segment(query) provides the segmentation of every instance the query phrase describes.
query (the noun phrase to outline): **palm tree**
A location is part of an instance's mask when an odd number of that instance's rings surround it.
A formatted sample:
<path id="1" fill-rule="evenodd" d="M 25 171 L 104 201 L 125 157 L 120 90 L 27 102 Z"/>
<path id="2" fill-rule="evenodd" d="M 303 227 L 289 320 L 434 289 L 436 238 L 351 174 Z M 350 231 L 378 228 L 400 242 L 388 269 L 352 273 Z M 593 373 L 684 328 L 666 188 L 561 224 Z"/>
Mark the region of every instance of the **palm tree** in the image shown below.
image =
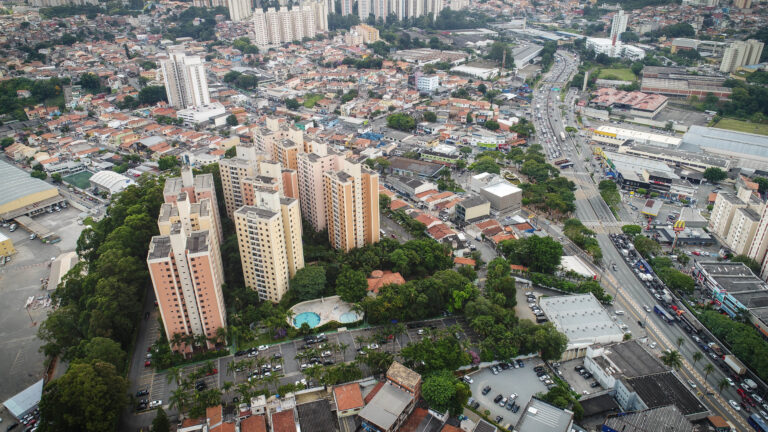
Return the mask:
<path id="1" fill-rule="evenodd" d="M 251 390 L 251 383 L 249 382 L 245 382 L 240 384 L 237 386 L 237 393 L 241 396 L 241 400 L 245 402 L 250 400 Z"/>
<path id="2" fill-rule="evenodd" d="M 716 369 L 712 363 L 708 363 L 704 366 L 703 370 L 705 374 L 705 379 L 704 381 L 706 382 L 708 375 Z"/>
<path id="3" fill-rule="evenodd" d="M 693 367 L 695 367 L 695 364 L 700 360 L 703 358 L 703 354 L 701 352 L 697 351 L 693 353 L 692 359 L 693 357 Z"/>
<path id="4" fill-rule="evenodd" d="M 173 381 L 175 381 L 177 385 L 180 383 L 181 377 L 181 372 L 182 370 L 180 366 L 174 366 L 168 369 L 167 378 L 167 382 L 170 383 Z"/>
<path id="5" fill-rule="evenodd" d="M 227 328 L 228 327 L 220 327 L 216 329 L 216 332 L 214 340 L 215 343 L 222 343 L 222 344 L 226 343 L 229 332 Z"/>
<path id="6" fill-rule="evenodd" d="M 722 394 L 723 389 L 729 386 L 731 384 L 724 378 L 718 382 L 717 386 L 720 394 Z"/>
<path id="7" fill-rule="evenodd" d="M 223 393 L 227 393 L 233 388 L 234 384 L 233 382 L 229 381 L 225 381 L 222 385 L 222 391 Z"/>
<path id="8" fill-rule="evenodd" d="M 678 347 L 678 351 L 684 342 L 684 338 L 683 337 L 679 337 L 676 339 L 676 343 Z"/>
<path id="9" fill-rule="evenodd" d="M 185 342 L 186 336 L 185 334 L 179 333 L 174 333 L 171 338 L 170 341 L 170 345 L 174 348 L 179 349 L 181 345 Z"/>
<path id="10" fill-rule="evenodd" d="M 181 413 L 185 411 L 188 403 L 188 399 L 189 395 L 187 393 L 183 388 L 179 387 L 171 392 L 171 394 L 169 397 L 169 407 L 172 408 L 177 407 Z"/>
<path id="11" fill-rule="evenodd" d="M 679 369 L 682 365 L 682 359 L 679 351 L 666 351 L 661 357 L 662 362 L 669 367 L 675 369 Z"/>

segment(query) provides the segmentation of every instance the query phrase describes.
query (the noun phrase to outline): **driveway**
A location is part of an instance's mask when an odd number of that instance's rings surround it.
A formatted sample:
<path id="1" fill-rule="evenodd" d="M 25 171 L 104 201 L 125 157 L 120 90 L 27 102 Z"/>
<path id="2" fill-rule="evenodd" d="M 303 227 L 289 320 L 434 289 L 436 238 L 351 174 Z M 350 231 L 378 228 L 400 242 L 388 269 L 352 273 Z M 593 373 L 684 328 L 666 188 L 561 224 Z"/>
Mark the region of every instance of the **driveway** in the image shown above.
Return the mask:
<path id="1" fill-rule="evenodd" d="M 490 411 L 490 419 L 495 419 L 499 415 L 503 417 L 501 424 L 516 424 L 523 412 L 524 408 L 532 396 L 538 393 L 547 391 L 546 386 L 539 380 L 532 368 L 543 363 L 540 358 L 524 359 L 525 367 L 516 369 L 510 367 L 507 371 L 502 370 L 498 375 L 494 375 L 489 368 L 485 368 L 471 375 L 474 382 L 470 385 L 473 398 L 480 403 L 479 412 Z M 507 398 L 514 392 L 518 395 L 515 401 L 522 408 L 516 414 L 494 403 L 493 399 L 500 394 Z M 482 389 L 486 386 L 491 386 L 491 391 L 486 395 L 482 395 Z"/>

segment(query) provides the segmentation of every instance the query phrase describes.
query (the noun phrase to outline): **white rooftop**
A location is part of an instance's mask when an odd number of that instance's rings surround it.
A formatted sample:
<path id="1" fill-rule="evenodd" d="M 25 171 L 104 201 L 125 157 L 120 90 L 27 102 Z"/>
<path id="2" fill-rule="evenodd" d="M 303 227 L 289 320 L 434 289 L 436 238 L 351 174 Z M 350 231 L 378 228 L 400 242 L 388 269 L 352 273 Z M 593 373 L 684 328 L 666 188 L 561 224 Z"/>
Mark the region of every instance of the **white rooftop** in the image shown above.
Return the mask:
<path id="1" fill-rule="evenodd" d="M 501 197 L 508 196 L 517 193 L 521 193 L 522 191 L 520 188 L 516 187 L 511 184 L 507 182 L 502 182 L 489 186 L 483 188 L 483 190 L 491 194 Z"/>
<path id="2" fill-rule="evenodd" d="M 560 332 L 564 333 L 568 338 L 570 345 L 617 342 L 623 340 L 624 333 L 599 302 L 591 293 L 553 297 L 541 297 L 540 306 L 548 318 Z"/>
<path id="3" fill-rule="evenodd" d="M 682 139 L 666 135 L 643 132 L 630 129 L 618 128 L 611 126 L 600 126 L 597 131 L 610 134 L 615 134 L 618 139 L 629 139 L 638 144 L 661 145 L 669 147 L 677 147 L 682 143 Z"/>
<path id="4" fill-rule="evenodd" d="M 576 256 L 562 256 L 561 259 L 560 266 L 567 271 L 573 271 L 585 277 L 591 278 L 596 275 L 588 266 L 583 260 Z"/>

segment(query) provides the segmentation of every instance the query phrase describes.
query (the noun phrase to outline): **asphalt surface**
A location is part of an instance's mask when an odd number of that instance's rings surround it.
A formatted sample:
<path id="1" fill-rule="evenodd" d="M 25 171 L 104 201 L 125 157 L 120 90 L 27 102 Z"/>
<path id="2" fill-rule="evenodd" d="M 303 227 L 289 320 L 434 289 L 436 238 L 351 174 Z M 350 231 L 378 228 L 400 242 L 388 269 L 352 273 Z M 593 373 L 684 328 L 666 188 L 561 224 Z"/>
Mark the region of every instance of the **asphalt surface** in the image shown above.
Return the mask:
<path id="1" fill-rule="evenodd" d="M 693 365 L 692 355 L 698 348 L 689 335 L 676 325 L 669 325 L 652 313 L 646 313 L 643 306 L 653 307 L 657 302 L 625 262 L 607 234 L 618 232 L 622 223 L 618 222 L 597 191 L 596 181 L 591 178 L 584 160 L 592 157 L 587 142 L 579 136 L 567 136 L 559 149 L 556 141 L 567 125 L 576 126 L 573 110 L 574 92 L 570 90 L 566 96 L 564 106 L 568 123 L 564 124 L 561 112 L 560 92 L 550 88 L 565 85 L 578 68 L 578 63 L 571 54 L 558 52 L 556 56 L 560 59 L 544 79 L 536 92 L 534 104 L 544 100 L 546 105 L 542 107 L 546 112 L 541 121 L 537 118 L 537 135 L 541 139 L 542 135 L 539 131 L 548 127 L 550 140 L 540 141 L 551 160 L 567 157 L 574 162 L 574 167 L 563 172 L 576 183 L 576 217 L 597 233 L 596 237 L 603 253 L 603 263 L 616 263 L 616 271 L 608 270 L 607 266 L 595 268 L 606 290 L 616 298 L 612 310 L 622 309 L 627 313 L 623 320 L 629 327 L 635 339 L 648 343 L 655 342 L 658 354 L 665 349 L 679 350 L 683 357 L 683 367 L 677 372 L 684 381 L 690 379 L 697 384 L 699 397 L 712 412 L 723 417 L 746 430 L 745 411 L 736 412 L 728 404 L 729 399 L 740 401 L 734 386 L 724 389 L 721 397 L 718 393 L 717 384 L 725 376 L 719 367 L 708 376 L 705 385 L 703 368 L 711 359 L 707 357 Z M 683 338 L 683 345 L 677 346 L 678 338 Z M 553 152 L 553 148 L 560 150 L 560 156 Z M 637 322 L 645 322 L 644 328 Z"/>

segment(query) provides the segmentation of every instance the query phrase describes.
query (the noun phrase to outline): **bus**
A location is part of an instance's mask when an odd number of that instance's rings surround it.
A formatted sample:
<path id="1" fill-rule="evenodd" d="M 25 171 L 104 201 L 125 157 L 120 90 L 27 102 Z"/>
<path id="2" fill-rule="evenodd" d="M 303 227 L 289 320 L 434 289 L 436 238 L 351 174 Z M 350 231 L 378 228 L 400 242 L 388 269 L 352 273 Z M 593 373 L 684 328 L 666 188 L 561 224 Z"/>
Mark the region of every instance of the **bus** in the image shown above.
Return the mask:
<path id="1" fill-rule="evenodd" d="M 748 418 L 748 423 L 755 431 L 762 432 L 768 432 L 768 426 L 764 420 L 757 414 L 751 414 Z"/>
<path id="2" fill-rule="evenodd" d="M 666 311 L 660 306 L 655 304 L 654 308 L 654 312 L 666 322 L 671 325 L 674 321 L 674 318 Z"/>
<path id="3" fill-rule="evenodd" d="M 566 169 L 574 166 L 573 162 L 569 162 L 571 161 L 567 162 L 566 162 L 560 165 L 559 166 L 560 169 Z"/>
<path id="4" fill-rule="evenodd" d="M 565 136 L 564 132 L 561 131 L 560 134 L 560 138 L 562 142 L 565 142 Z"/>

